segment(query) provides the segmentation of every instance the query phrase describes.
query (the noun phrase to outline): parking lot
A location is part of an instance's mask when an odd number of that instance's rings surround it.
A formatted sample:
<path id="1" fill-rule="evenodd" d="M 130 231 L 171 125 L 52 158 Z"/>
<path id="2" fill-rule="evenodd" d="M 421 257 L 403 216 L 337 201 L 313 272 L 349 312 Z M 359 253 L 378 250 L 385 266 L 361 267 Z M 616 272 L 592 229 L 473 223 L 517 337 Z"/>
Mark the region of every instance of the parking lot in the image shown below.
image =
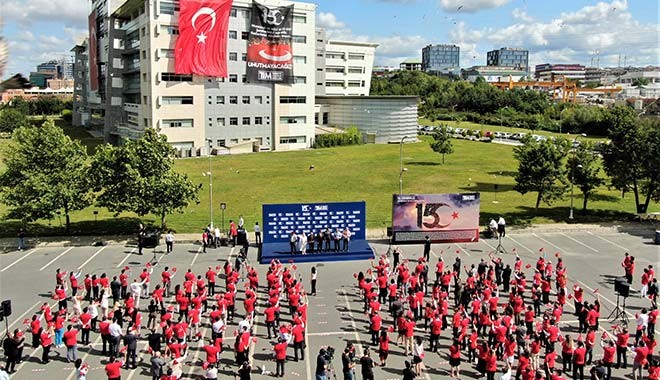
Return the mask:
<path id="1" fill-rule="evenodd" d="M 129 266 L 136 275 L 155 255 L 158 261 L 153 277 L 158 279 L 162 266 L 176 267 L 182 273 L 189 268 L 202 275 L 209 266 L 216 267 L 237 253 L 237 249 L 226 247 L 211 249 L 205 255 L 197 244 L 176 245 L 173 254 L 164 255 L 160 246 L 156 251 L 147 250 L 140 256 L 133 245 L 110 245 L 102 247 L 45 247 L 0 255 L 0 299 L 11 299 L 13 312 L 9 320 L 9 329 L 26 328 L 23 322 L 34 314 L 45 301 L 55 308 L 56 302 L 49 296 L 55 285 L 55 269 L 60 268 L 65 271 L 80 270 L 84 273 L 117 275 L 122 267 Z M 632 320 L 636 312 L 651 304 L 638 296 L 640 269 L 653 264 L 657 268 L 660 258 L 660 247 L 653 244 L 651 233 L 623 233 L 612 230 L 594 230 L 539 232 L 509 232 L 502 242 L 508 253 L 502 255 L 506 264 L 512 264 L 516 253 L 527 263 L 533 264 L 540 255 L 554 261 L 558 251 L 568 267 L 569 287 L 578 282 L 585 290 L 585 300 L 592 301 L 599 296 L 603 307 L 601 314 L 601 330 L 610 331 L 611 325 L 606 319 L 616 304 L 612 278 L 622 275 L 621 262 L 625 251 L 636 257 L 636 272 L 631 296 L 626 301 L 628 315 Z M 348 341 L 354 343 L 359 355 L 369 339 L 367 318 L 362 311 L 362 302 L 355 285 L 354 273 L 367 270 L 371 265 L 365 261 L 318 264 L 318 295 L 309 297 L 307 340 L 304 362 L 287 361 L 285 379 L 313 379 L 317 353 L 323 345 L 337 348 L 335 367 L 341 371 L 340 353 Z M 26 346 L 24 353 L 26 358 L 11 379 L 34 379 L 46 373 L 51 380 L 74 379 L 72 364 L 66 362 L 66 348 L 53 348 L 54 361 L 46 365 L 39 364 L 41 352 Z M 432 265 L 441 254 L 447 263 L 453 262 L 458 255 L 465 265 L 475 264 L 495 249 L 498 240 L 482 240 L 476 243 L 460 244 L 435 244 L 432 248 Z M 255 365 L 252 379 L 269 378 L 256 373 L 256 366 L 275 371 L 275 364 L 271 360 L 272 342 L 267 339 L 261 316 L 265 295 L 260 293 L 260 304 L 257 309 L 258 321 L 254 328 L 257 339 L 253 353 Z M 449 377 L 448 352 L 449 332 L 442 332 L 440 354 L 427 353 L 425 361 L 428 371 L 423 375 L 427 380 Z M 89 379 L 105 379 L 104 366 L 106 358 L 100 355 L 100 338 L 93 332 L 91 347 L 79 347 L 79 356 L 90 364 Z M 375 367 L 375 379 L 400 379 L 405 358 L 401 347 L 392 345 L 387 367 Z M 139 364 L 136 370 L 122 370 L 122 379 L 149 379 L 149 355 L 145 352 L 146 340 L 139 343 Z M 205 355 L 197 343 L 192 343 L 184 372 L 188 378 L 202 375 L 201 360 Z M 575 332 L 577 323 L 568 304 L 560 327 L 563 332 Z M 221 358 L 223 378 L 233 373 L 233 352 L 226 349 Z M 420 257 L 422 245 L 402 246 L 403 255 L 411 260 Z M 308 290 L 311 264 L 297 264 L 297 270 Z M 476 378 L 474 369 L 464 361 L 461 378 Z M 387 242 L 375 241 L 371 243 L 378 255 L 384 254 L 388 247 Z M 613 378 L 628 378 L 630 370 L 614 370 Z M 243 293 L 238 291 L 237 312 L 242 313 Z M 256 249 L 250 249 L 250 262 L 256 263 Z M 260 277 L 264 283 L 265 266 L 258 266 Z M 597 344 L 594 359 L 602 354 Z M 420 328 L 418 332 L 426 339 L 428 335 Z M 233 339 L 225 337 L 225 348 Z M 284 321 L 288 321 L 288 312 L 283 312 Z M 209 337 L 208 325 L 202 330 Z M 532 269 L 525 269 L 530 279 Z"/>

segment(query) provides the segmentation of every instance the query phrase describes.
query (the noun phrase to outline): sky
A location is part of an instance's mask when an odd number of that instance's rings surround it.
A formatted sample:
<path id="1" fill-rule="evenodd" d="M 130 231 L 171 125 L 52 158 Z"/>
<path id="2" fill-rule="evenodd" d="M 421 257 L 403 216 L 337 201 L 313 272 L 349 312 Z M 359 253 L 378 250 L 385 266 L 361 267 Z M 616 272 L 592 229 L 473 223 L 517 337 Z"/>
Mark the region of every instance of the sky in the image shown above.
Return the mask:
<path id="1" fill-rule="evenodd" d="M 317 26 L 326 27 L 330 39 L 378 43 L 375 66 L 396 66 L 407 58 L 421 58 L 421 48 L 429 44 L 455 44 L 461 47 L 461 67 L 485 64 L 487 51 L 505 46 L 527 48 L 530 52 L 530 67 L 542 63 L 578 63 L 590 66 L 592 62 L 608 67 L 626 64 L 635 66 L 660 65 L 660 34 L 658 0 L 317 0 Z M 26 74 L 34 70 L 38 63 L 71 55 L 70 49 L 85 37 L 90 4 L 89 0 L 2 0 L 0 15 L 4 20 L 2 34 L 9 41 L 9 60 L 5 76 L 20 72 Z M 278 4 L 279 0 L 262 0 L 266 4 Z"/>

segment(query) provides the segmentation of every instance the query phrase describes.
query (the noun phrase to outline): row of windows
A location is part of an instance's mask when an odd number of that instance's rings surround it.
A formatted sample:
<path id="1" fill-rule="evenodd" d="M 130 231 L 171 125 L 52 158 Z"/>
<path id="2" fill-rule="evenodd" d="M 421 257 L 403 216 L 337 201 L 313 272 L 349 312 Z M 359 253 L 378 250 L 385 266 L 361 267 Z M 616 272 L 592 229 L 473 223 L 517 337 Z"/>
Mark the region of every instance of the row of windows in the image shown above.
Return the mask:
<path id="1" fill-rule="evenodd" d="M 280 144 L 289 144 L 302 143 L 306 143 L 306 136 L 282 136 L 284 137 L 280 137 Z"/>
<path id="2" fill-rule="evenodd" d="M 165 105 L 193 105 L 193 97 L 191 96 L 163 96 L 162 99 L 162 104 Z"/>
<path id="3" fill-rule="evenodd" d="M 304 96 L 281 96 L 280 99 L 280 104 L 306 104 L 306 97 Z"/>
<path id="4" fill-rule="evenodd" d="M 225 96 L 215 96 L 215 104 L 225 104 Z M 238 104 L 239 98 L 238 96 L 229 96 L 228 98 L 229 104 Z M 241 96 L 241 104 L 251 104 L 251 96 Z M 264 96 L 254 96 L 254 104 L 264 104 Z M 208 95 L 208 104 L 213 104 L 213 97 Z M 270 97 L 266 95 L 266 104 L 270 104 Z"/>
<path id="5" fill-rule="evenodd" d="M 193 119 L 164 119 L 161 123 L 161 127 L 164 128 L 191 128 L 194 126 Z"/>
<path id="6" fill-rule="evenodd" d="M 344 86 L 351 87 L 365 87 L 365 81 L 348 81 L 348 82 L 347 86 L 344 81 L 327 81 L 325 84 L 326 87 L 346 87 Z M 316 84 L 321 86 L 324 84 L 322 83 L 318 83 Z"/>
<path id="7" fill-rule="evenodd" d="M 254 125 L 259 126 L 264 125 L 265 120 L 266 124 L 270 123 L 270 117 L 266 116 L 267 117 L 254 117 L 253 120 L 249 117 L 244 117 L 240 118 L 241 125 L 245 126 Z M 222 127 L 226 126 L 227 118 L 221 117 L 217 117 L 214 122 L 213 118 L 208 118 L 208 127 Z M 239 117 L 229 117 L 228 120 L 230 126 L 239 126 Z"/>
<path id="8" fill-rule="evenodd" d="M 344 57 L 346 57 L 345 53 L 341 52 L 326 52 L 326 56 L 327 58 L 336 59 L 347 59 Z M 351 60 L 362 60 L 366 59 L 364 54 L 352 53 L 348 53 L 348 59 Z M 323 54 L 319 54 L 320 57 Z"/>
<path id="9" fill-rule="evenodd" d="M 192 82 L 193 78 L 192 75 L 169 73 L 170 72 L 165 72 L 160 74 L 162 81 L 179 82 Z M 294 76 L 294 84 L 306 84 L 306 76 Z M 228 83 L 238 83 L 238 74 L 228 74 Z M 242 83 L 247 83 L 247 75 L 242 75 L 241 79 Z M 221 82 L 225 82 L 224 78 L 216 78 Z M 210 78 L 209 82 L 213 81 Z"/>
<path id="10" fill-rule="evenodd" d="M 241 139 L 243 142 L 252 141 L 256 141 L 259 145 L 263 145 L 263 140 L 265 140 L 261 137 L 249 138 L 251 137 L 245 137 Z M 221 147 L 227 146 L 226 145 L 226 140 L 224 139 L 220 139 L 216 140 L 216 146 Z M 233 138 L 229 140 L 231 145 L 232 144 L 236 144 L 239 142 L 239 138 Z M 271 145 L 269 143 L 270 138 L 266 136 L 267 145 Z M 212 143 L 212 140 L 209 140 L 209 143 Z"/>

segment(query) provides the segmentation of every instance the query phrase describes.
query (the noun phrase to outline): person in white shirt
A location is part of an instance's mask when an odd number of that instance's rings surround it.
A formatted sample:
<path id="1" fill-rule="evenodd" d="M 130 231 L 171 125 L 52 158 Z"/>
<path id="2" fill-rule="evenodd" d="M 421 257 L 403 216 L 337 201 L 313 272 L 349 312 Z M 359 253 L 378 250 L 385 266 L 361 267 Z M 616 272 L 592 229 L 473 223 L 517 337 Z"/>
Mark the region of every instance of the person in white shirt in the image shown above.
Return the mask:
<path id="1" fill-rule="evenodd" d="M 165 238 L 166 246 L 166 253 L 168 254 L 173 251 L 174 236 L 171 230 L 170 230 L 166 236 Z"/>
<path id="2" fill-rule="evenodd" d="M 489 226 L 489 229 L 493 236 L 493 238 L 498 238 L 498 231 L 497 233 L 498 227 L 497 222 L 493 219 L 491 219 L 488 226 Z"/>
<path id="3" fill-rule="evenodd" d="M 114 319 L 112 323 L 109 327 L 110 341 L 110 356 L 118 356 L 119 352 L 119 347 L 122 334 L 122 330 L 120 325 Z"/>
<path id="4" fill-rule="evenodd" d="M 243 228 L 244 224 L 244 220 L 242 215 L 239 215 L 238 224 L 238 229 Z"/>
<path id="5" fill-rule="evenodd" d="M 506 233 L 505 234 L 506 224 L 505 219 L 501 216 L 500 216 L 497 223 L 497 228 L 499 236 L 500 237 L 505 237 Z"/>
<path id="6" fill-rule="evenodd" d="M 216 227 L 214 231 L 214 247 L 217 248 L 221 243 L 221 236 L 219 227 Z"/>
<path id="7" fill-rule="evenodd" d="M 257 245 L 260 245 L 262 242 L 261 231 L 260 226 L 258 222 L 256 222 L 254 227 L 255 239 Z"/>
<path id="8" fill-rule="evenodd" d="M 135 307 L 139 309 L 139 304 L 141 297 L 140 297 L 142 290 L 143 292 L 143 286 L 146 284 L 147 280 L 146 278 L 144 281 L 140 282 L 136 279 L 129 286 L 131 293 L 131 295 L 135 301 Z"/>

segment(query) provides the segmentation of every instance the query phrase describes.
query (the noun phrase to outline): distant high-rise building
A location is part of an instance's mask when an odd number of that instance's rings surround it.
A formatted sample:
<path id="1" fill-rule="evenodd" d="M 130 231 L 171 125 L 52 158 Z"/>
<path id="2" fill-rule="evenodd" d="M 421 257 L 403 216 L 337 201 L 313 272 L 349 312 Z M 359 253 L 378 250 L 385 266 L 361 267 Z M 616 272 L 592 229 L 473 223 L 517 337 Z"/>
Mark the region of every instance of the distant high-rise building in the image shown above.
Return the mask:
<path id="1" fill-rule="evenodd" d="M 527 72 L 529 72 L 529 54 L 528 50 L 516 48 L 503 47 L 497 50 L 494 50 L 487 52 L 487 66 L 497 66 L 510 67 Z"/>
<path id="2" fill-rule="evenodd" d="M 447 74 L 460 75 L 460 47 L 456 45 L 438 44 L 440 45 L 427 45 L 422 50 L 422 70 L 428 73 L 441 74 Z"/>

